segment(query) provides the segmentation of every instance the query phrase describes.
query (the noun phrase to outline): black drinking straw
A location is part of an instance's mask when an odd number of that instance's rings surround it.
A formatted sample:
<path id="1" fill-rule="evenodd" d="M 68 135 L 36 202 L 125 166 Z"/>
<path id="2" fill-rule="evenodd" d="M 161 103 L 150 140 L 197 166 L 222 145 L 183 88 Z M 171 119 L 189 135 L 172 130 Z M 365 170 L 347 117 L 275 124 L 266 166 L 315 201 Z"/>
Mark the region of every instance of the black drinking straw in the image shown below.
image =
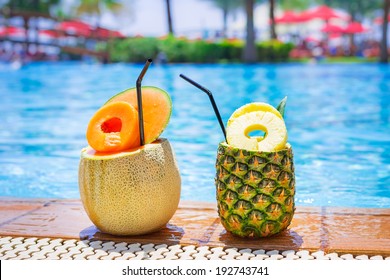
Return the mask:
<path id="1" fill-rule="evenodd" d="M 201 90 L 207 94 L 209 98 L 215 113 L 221 128 L 225 138 L 225 139 L 227 143 L 225 128 L 221 117 L 217 106 L 215 102 L 214 98 L 211 92 L 211 91 L 194 81 L 182 74 L 178 75 L 185 80 Z"/>
<path id="2" fill-rule="evenodd" d="M 149 58 L 146 62 L 136 82 L 137 99 L 138 109 L 139 124 L 140 140 L 140 146 L 143 146 L 145 142 L 144 135 L 144 126 L 143 113 L 142 100 L 141 83 L 144 76 L 149 66 L 152 62 L 152 59 Z"/>

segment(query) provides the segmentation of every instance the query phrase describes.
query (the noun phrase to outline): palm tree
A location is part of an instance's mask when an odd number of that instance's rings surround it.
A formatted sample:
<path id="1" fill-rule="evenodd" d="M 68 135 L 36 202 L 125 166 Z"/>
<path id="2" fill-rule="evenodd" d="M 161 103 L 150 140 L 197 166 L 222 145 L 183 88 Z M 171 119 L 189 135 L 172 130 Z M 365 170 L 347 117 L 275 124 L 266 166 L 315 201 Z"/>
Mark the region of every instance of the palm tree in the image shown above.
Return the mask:
<path id="1" fill-rule="evenodd" d="M 268 0 L 269 2 L 269 10 L 270 28 L 270 38 L 273 39 L 277 39 L 276 27 L 275 20 L 275 0 Z"/>
<path id="2" fill-rule="evenodd" d="M 119 1 L 113 0 L 80 0 L 80 4 L 76 7 L 76 13 L 79 15 L 83 14 L 92 15 L 92 16 L 96 14 L 98 23 L 96 24 L 98 25 L 102 11 L 103 7 L 115 13 L 119 12 L 123 7 L 123 6 Z"/>
<path id="3" fill-rule="evenodd" d="M 100 24 L 100 19 L 102 12 L 103 9 L 106 9 L 114 13 L 119 13 L 123 8 L 124 7 L 119 1 L 115 0 L 79 0 L 80 2 L 78 6 L 76 8 L 76 15 L 80 15 L 84 14 L 92 16 L 96 16 L 96 26 L 94 27 L 98 28 Z"/>
<path id="4" fill-rule="evenodd" d="M 247 19 L 246 28 L 246 41 L 243 53 L 243 61 L 247 63 L 252 63 L 256 61 L 257 59 L 257 55 L 255 41 L 254 17 L 254 10 L 255 0 L 245 0 L 245 10 Z"/>
<path id="5" fill-rule="evenodd" d="M 384 9 L 383 16 L 383 21 L 382 34 L 382 38 L 380 46 L 380 62 L 383 63 L 388 63 L 388 52 L 387 43 L 388 21 L 390 5 L 390 0 L 384 0 L 383 3 L 383 11 Z"/>
<path id="6" fill-rule="evenodd" d="M 242 0 L 206 0 L 210 2 L 214 5 L 214 6 L 222 11 L 223 23 L 223 27 L 222 32 L 223 37 L 226 37 L 227 33 L 228 25 L 227 23 L 229 15 L 237 9 L 242 7 Z"/>
<path id="7" fill-rule="evenodd" d="M 168 30 L 169 34 L 174 35 L 173 25 L 172 20 L 171 8 L 171 4 L 170 0 L 165 0 L 166 6 L 167 16 Z"/>
<path id="8" fill-rule="evenodd" d="M 257 59 L 257 54 L 255 40 L 254 16 L 254 14 L 255 0 L 245 0 L 245 11 L 247 20 L 246 25 L 246 41 L 243 53 L 243 61 L 247 63 L 252 63 L 256 61 Z M 274 35 L 276 36 L 274 19 L 271 23 L 271 31 L 273 27 Z M 272 6 L 272 11 L 270 8 L 270 17 L 274 15 L 274 6 Z M 263 2 L 263 0 L 258 1 L 256 2 Z"/>

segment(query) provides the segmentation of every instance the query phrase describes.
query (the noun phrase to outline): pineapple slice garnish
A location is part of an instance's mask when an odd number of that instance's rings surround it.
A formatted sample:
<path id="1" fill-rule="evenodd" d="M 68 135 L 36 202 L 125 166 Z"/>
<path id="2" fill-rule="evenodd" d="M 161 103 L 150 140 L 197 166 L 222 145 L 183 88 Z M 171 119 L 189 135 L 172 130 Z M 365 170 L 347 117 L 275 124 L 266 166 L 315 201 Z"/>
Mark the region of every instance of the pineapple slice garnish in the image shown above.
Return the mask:
<path id="1" fill-rule="evenodd" d="M 270 105 L 263 103 L 252 103 L 243 106 L 235 111 L 229 120 L 226 131 L 228 144 L 241 149 L 270 152 L 281 150 L 285 148 L 287 141 L 287 130 L 282 116 L 275 108 Z M 261 130 L 265 132 L 265 137 L 250 137 L 249 133 L 256 130 Z"/>
<path id="2" fill-rule="evenodd" d="M 231 116 L 228 121 L 228 124 L 234 119 L 248 113 L 257 111 L 270 112 L 274 114 L 280 118 L 283 119 L 283 118 L 279 111 L 272 106 L 266 103 L 260 102 L 253 102 L 242 106 L 236 110 L 235 110 Z"/>

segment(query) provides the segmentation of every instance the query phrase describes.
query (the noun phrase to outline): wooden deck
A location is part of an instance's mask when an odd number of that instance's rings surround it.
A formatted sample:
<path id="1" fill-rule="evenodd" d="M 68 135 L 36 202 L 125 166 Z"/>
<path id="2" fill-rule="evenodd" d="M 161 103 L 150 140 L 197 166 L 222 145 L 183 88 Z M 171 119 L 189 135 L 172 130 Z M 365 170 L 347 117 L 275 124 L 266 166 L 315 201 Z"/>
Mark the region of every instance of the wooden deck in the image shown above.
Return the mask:
<path id="1" fill-rule="evenodd" d="M 166 227 L 155 233 L 147 235 L 130 237 L 119 237 L 102 233 L 90 222 L 79 200 L 53 200 L 0 198 L 0 237 L 8 236 L 15 237 L 42 237 L 70 239 L 111 241 L 133 243 L 173 244 L 233 248 L 243 248 L 286 251 L 284 250 L 308 250 L 312 252 L 319 250 L 329 253 L 350 254 L 359 255 L 364 254 L 370 256 L 378 255 L 390 256 L 390 209 L 339 208 L 321 207 L 298 207 L 292 223 L 288 230 L 276 236 L 262 239 L 245 239 L 234 236 L 226 232 L 220 223 L 216 210 L 215 204 L 199 202 L 182 202 L 174 216 Z"/>

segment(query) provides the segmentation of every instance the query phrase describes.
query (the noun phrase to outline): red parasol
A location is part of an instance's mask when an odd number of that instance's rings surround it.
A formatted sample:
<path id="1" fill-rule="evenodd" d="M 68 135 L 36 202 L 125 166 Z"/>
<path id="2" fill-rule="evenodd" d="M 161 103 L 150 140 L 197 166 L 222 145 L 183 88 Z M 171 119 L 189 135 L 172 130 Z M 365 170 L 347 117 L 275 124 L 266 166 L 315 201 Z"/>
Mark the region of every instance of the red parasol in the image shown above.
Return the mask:
<path id="1" fill-rule="evenodd" d="M 382 24 L 383 22 L 383 17 L 384 16 L 375 18 L 374 22 L 377 24 Z M 388 17 L 388 22 L 390 22 L 390 14 Z"/>
<path id="2" fill-rule="evenodd" d="M 275 23 L 281 23 L 285 24 L 292 23 L 297 23 L 302 21 L 300 15 L 292 11 L 286 11 L 279 17 L 275 18 Z"/>
<path id="3" fill-rule="evenodd" d="M 90 36 L 91 34 L 92 26 L 84 22 L 80 21 L 73 20 L 71 21 L 64 21 L 58 24 L 56 28 L 57 30 L 66 32 L 81 36 Z"/>
<path id="4" fill-rule="evenodd" d="M 105 38 L 123 38 L 125 37 L 121 32 L 108 29 L 102 27 L 98 27 L 98 28 L 94 30 L 95 34 L 97 34 L 98 37 Z"/>
<path id="5" fill-rule="evenodd" d="M 89 37 L 94 35 L 101 38 L 110 38 L 108 37 L 117 38 L 123 38 L 125 37 L 121 32 L 112 30 L 101 27 L 94 28 L 94 27 L 84 22 L 75 20 L 71 20 L 73 21 L 65 21 L 58 24 L 56 28 L 57 30 L 81 36 Z"/>
<path id="6" fill-rule="evenodd" d="M 11 26 L 9 27 L 0 27 L 0 37 L 11 36 L 25 36 L 26 34 L 25 29 Z"/>
<path id="7" fill-rule="evenodd" d="M 304 11 L 299 14 L 299 16 L 301 20 L 301 22 L 309 21 L 313 19 L 311 11 L 307 10 L 309 11 Z"/>
<path id="8" fill-rule="evenodd" d="M 46 37 L 57 38 L 61 37 L 61 35 L 58 31 L 54 30 L 40 30 L 39 33 L 39 35 L 46 36 Z"/>
<path id="9" fill-rule="evenodd" d="M 328 38 L 331 39 L 338 39 L 343 35 L 340 33 L 330 33 Z"/>
<path id="10" fill-rule="evenodd" d="M 319 43 L 322 41 L 314 37 L 310 36 L 309 36 L 305 38 L 304 41 L 312 43 Z"/>
<path id="11" fill-rule="evenodd" d="M 110 36 L 116 38 L 125 38 L 126 36 L 119 31 L 111 31 Z"/>
<path id="12" fill-rule="evenodd" d="M 331 24 L 326 24 L 321 30 L 322 32 L 329 33 L 340 33 L 344 32 L 344 28 L 340 26 Z"/>
<path id="13" fill-rule="evenodd" d="M 323 5 L 311 10 L 309 10 L 303 13 L 304 16 L 308 19 L 314 19 L 316 18 L 324 20 L 328 20 L 333 18 L 337 18 L 346 19 L 347 17 L 340 14 L 340 13 L 333 9 L 325 5 Z"/>
<path id="14" fill-rule="evenodd" d="M 346 33 L 351 34 L 362 33 L 368 31 L 368 29 L 363 26 L 360 22 L 351 22 L 347 27 L 343 29 L 343 32 Z"/>

